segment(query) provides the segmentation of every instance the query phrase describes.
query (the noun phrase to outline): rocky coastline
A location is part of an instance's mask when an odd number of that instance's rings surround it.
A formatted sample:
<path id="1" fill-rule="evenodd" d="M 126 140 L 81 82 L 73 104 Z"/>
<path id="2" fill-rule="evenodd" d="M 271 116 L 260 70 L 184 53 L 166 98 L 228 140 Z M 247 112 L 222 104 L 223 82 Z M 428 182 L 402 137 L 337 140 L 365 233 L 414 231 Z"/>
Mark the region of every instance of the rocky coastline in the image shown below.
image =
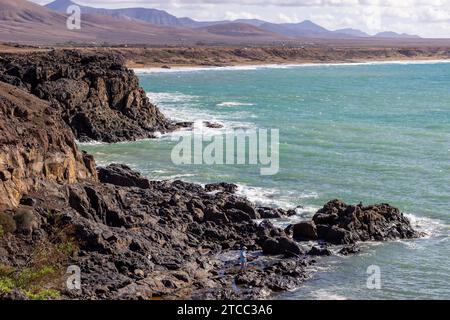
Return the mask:
<path id="1" fill-rule="evenodd" d="M 348 205 L 338 200 L 329 201 L 310 221 L 302 221 L 283 230 L 275 226 L 270 220 L 297 214 L 294 210 L 259 207 L 237 194 L 235 185 L 220 183 L 203 186 L 179 181 L 150 181 L 124 164 L 112 164 L 107 167 L 98 168 L 93 157 L 80 150 L 75 141 L 90 141 L 117 142 L 154 137 L 156 132 L 169 132 L 182 126 L 166 119 L 156 106 L 150 103 L 133 72 L 126 68 L 124 59 L 116 55 L 69 51 L 0 56 L 0 299 L 259 299 L 297 288 L 312 275 L 309 267 L 324 255 L 332 255 L 332 248 L 338 248 L 341 255 L 358 253 L 358 242 L 415 238 L 420 236 L 399 210 L 387 204 L 370 206 Z M 78 266 L 81 271 L 81 290 L 69 290 L 66 285 L 67 266 Z M 245 272 L 240 272 L 237 260 L 238 250 L 243 244 L 248 248 L 251 265 Z"/>
<path id="2" fill-rule="evenodd" d="M 156 106 L 149 102 L 143 89 L 139 87 L 139 81 L 133 72 L 125 67 L 125 62 L 121 55 L 104 53 L 100 54 L 80 53 L 76 51 L 52 51 L 48 53 L 39 53 L 11 55 L 6 54 L 0 57 L 0 81 L 13 85 L 43 100 L 47 101 L 56 108 L 65 122 L 72 130 L 77 140 L 82 142 L 91 141 L 98 141 L 112 143 L 147 138 L 154 138 L 157 132 L 164 133 L 178 129 L 180 125 L 185 126 L 190 124 L 176 124 L 165 118 Z"/>

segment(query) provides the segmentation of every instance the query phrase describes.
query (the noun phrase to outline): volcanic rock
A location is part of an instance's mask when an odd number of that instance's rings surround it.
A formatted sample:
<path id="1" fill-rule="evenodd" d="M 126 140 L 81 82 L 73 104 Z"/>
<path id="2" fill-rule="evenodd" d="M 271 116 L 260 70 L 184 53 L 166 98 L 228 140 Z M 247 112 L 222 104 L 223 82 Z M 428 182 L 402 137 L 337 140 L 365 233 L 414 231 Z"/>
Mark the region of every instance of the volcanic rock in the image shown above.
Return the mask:
<path id="1" fill-rule="evenodd" d="M 150 103 L 143 89 L 139 87 L 139 81 L 134 72 L 126 68 L 123 58 L 119 55 L 107 54 L 91 54 L 74 51 L 54 51 L 49 53 L 36 53 L 21 55 L 4 55 L 0 60 L 0 81 L 6 82 L 19 87 L 40 98 L 51 102 L 61 114 L 66 123 L 70 126 L 79 141 L 92 141 L 113 142 L 126 141 L 154 137 L 157 132 L 167 132 L 177 127 L 164 117 L 157 107 Z"/>
<path id="2" fill-rule="evenodd" d="M 314 221 L 305 221 L 294 225 L 293 228 L 293 235 L 295 239 L 300 240 L 317 240 L 318 238 L 316 225 L 315 225 Z"/>
<path id="3" fill-rule="evenodd" d="M 104 168 L 98 168 L 98 175 L 100 182 L 104 183 L 108 183 L 120 186 L 129 187 L 136 187 L 144 189 L 150 188 L 150 184 L 148 180 L 144 178 L 137 172 L 131 170 L 128 166 L 120 164 L 112 164 Z"/>
<path id="4" fill-rule="evenodd" d="M 398 209 L 387 204 L 383 204 L 364 207 L 362 204 L 358 205 L 348 205 L 341 201 L 337 200 L 333 200 L 326 204 L 312 219 L 317 226 L 318 238 L 334 244 L 351 244 L 360 241 L 383 241 L 397 239 L 403 239 L 414 238 L 420 236 L 417 232 L 413 230 L 409 221 Z"/>

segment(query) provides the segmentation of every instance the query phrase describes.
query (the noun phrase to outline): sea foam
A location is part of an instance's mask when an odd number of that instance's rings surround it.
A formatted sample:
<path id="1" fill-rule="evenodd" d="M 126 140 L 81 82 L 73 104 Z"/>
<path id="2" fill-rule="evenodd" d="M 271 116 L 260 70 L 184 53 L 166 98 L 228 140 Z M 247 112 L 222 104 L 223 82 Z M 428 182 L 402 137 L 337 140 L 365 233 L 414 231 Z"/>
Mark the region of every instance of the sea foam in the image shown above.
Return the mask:
<path id="1" fill-rule="evenodd" d="M 252 123 L 235 120 L 233 119 L 251 118 L 251 115 L 247 114 L 238 113 L 226 116 L 234 120 L 225 119 L 225 117 L 219 113 L 214 113 L 210 111 L 202 110 L 201 100 L 198 96 L 185 94 L 178 92 L 148 92 L 147 96 L 151 102 L 157 104 L 163 114 L 168 118 L 175 121 L 186 122 L 193 122 L 193 130 L 201 131 L 204 136 L 211 136 L 223 134 L 228 131 L 236 129 L 254 129 L 255 125 Z M 187 134 L 191 134 L 192 129 L 185 129 L 167 134 L 160 135 L 160 138 L 183 136 Z M 219 124 L 222 128 L 210 128 L 205 125 L 206 122 Z"/>
<path id="2" fill-rule="evenodd" d="M 216 105 L 219 107 L 230 107 L 247 106 L 254 106 L 254 104 L 253 103 L 249 103 L 239 102 L 229 101 L 231 102 L 223 102 Z"/>
<path id="3" fill-rule="evenodd" d="M 353 62 L 331 63 L 311 63 L 289 64 L 271 64 L 249 65 L 218 67 L 176 67 L 171 69 L 155 68 L 133 68 L 134 72 L 138 75 L 146 74 L 161 73 L 197 72 L 210 71 L 248 71 L 266 69 L 286 69 L 308 67 L 328 67 L 351 66 L 374 65 L 409 65 L 414 64 L 418 65 L 433 64 L 439 64 L 450 63 L 450 60 L 393 60 L 391 61 L 388 60 L 384 61 Z"/>

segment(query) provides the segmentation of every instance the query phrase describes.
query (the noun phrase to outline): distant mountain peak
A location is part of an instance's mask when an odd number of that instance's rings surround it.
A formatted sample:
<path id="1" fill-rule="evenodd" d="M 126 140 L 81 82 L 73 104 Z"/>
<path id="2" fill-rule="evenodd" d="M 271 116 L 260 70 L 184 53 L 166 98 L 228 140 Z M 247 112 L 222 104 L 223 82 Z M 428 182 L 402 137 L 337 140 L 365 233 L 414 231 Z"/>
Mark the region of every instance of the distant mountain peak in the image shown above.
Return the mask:
<path id="1" fill-rule="evenodd" d="M 113 17 L 116 18 L 123 18 L 140 21 L 163 26 L 183 26 L 182 20 L 162 10 L 147 8 L 141 8 L 137 7 L 129 8 L 113 9 L 99 8 L 79 5 L 83 13 L 94 14 Z M 75 4 L 72 0 L 56 0 L 46 5 L 47 8 L 58 12 L 65 12 L 68 6 Z"/>
<path id="2" fill-rule="evenodd" d="M 72 4 L 76 3 L 71 0 L 56 0 L 52 2 L 47 5 L 65 4 Z"/>
<path id="3" fill-rule="evenodd" d="M 298 24 L 309 25 L 318 25 L 310 20 L 305 20 L 303 21 Z"/>
<path id="4" fill-rule="evenodd" d="M 228 36 L 237 37 L 253 37 L 257 36 L 262 37 L 278 37 L 280 36 L 259 28 L 253 25 L 245 23 L 239 22 L 226 22 L 222 24 L 217 24 L 200 28 L 199 29 L 205 30 L 213 34 Z"/>
<path id="5" fill-rule="evenodd" d="M 371 36 L 369 34 L 357 29 L 351 28 L 342 28 L 344 29 L 339 29 L 334 31 L 334 33 L 347 36 L 354 37 L 362 37 L 366 38 Z"/>
<path id="6" fill-rule="evenodd" d="M 79 5 L 71 0 L 56 0 L 46 5 L 47 8 L 57 11 L 66 10 L 69 6 L 74 5 Z"/>
<path id="7" fill-rule="evenodd" d="M 243 23 L 258 27 L 266 23 L 267 22 L 259 19 L 239 19 L 232 21 L 238 23 Z"/>
<path id="8" fill-rule="evenodd" d="M 383 32 L 378 33 L 373 37 L 380 38 L 394 38 L 413 39 L 417 39 L 421 38 L 420 36 L 416 35 L 412 35 L 404 33 L 402 33 L 402 34 L 390 31 L 385 31 Z"/>
<path id="9" fill-rule="evenodd" d="M 310 20 L 305 20 L 301 22 L 296 25 L 306 27 L 318 29 L 325 31 L 329 31 L 327 29 L 317 24 Z"/>

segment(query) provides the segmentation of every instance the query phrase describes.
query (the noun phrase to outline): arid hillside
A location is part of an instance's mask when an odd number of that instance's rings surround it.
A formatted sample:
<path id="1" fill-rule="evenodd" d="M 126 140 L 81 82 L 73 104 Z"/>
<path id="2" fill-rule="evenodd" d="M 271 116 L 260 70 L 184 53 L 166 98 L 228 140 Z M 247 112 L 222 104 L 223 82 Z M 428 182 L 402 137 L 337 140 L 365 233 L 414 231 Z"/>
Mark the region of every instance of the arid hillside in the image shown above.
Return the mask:
<path id="1" fill-rule="evenodd" d="M 160 45 L 173 44 L 193 44 L 200 41 L 211 43 L 240 43 L 242 40 L 240 35 L 225 33 L 219 34 L 210 32 L 206 29 L 193 29 L 185 27 L 174 27 L 157 25 L 120 16 L 115 17 L 90 13 L 81 15 L 81 30 L 69 30 L 66 25 L 67 18 L 66 14 L 57 12 L 24 0 L 0 0 L 0 41 L 41 45 L 70 43 L 70 42 L 99 45 L 104 43 L 123 44 L 156 44 Z M 279 41 L 285 39 L 284 37 L 260 30 L 262 31 L 253 32 L 251 42 L 259 43 Z"/>

